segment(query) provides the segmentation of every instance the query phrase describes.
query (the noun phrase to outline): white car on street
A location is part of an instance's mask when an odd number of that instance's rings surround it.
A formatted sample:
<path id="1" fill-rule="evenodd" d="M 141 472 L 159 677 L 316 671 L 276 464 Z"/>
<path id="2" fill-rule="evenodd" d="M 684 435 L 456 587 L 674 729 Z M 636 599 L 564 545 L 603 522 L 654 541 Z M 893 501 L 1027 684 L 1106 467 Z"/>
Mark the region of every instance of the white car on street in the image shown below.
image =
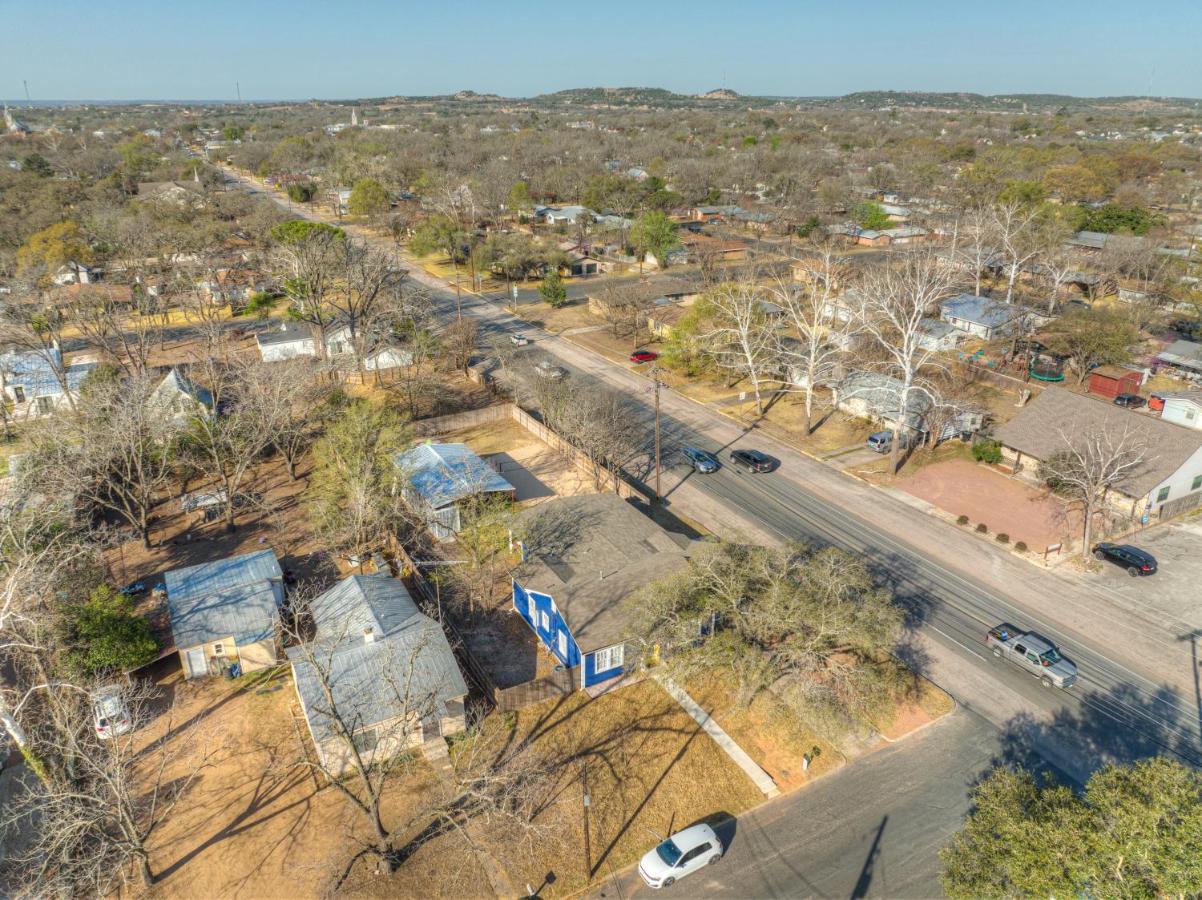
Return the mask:
<path id="1" fill-rule="evenodd" d="M 531 341 L 522 333 L 515 332 L 510 334 L 510 340 L 513 345 L 518 346 L 527 346 Z"/>
<path id="2" fill-rule="evenodd" d="M 657 889 L 670 886 L 677 880 L 705 866 L 715 864 L 722 858 L 724 848 L 716 833 L 709 825 L 703 823 L 689 827 L 665 840 L 643 856 L 639 864 L 639 873 L 648 886 Z"/>

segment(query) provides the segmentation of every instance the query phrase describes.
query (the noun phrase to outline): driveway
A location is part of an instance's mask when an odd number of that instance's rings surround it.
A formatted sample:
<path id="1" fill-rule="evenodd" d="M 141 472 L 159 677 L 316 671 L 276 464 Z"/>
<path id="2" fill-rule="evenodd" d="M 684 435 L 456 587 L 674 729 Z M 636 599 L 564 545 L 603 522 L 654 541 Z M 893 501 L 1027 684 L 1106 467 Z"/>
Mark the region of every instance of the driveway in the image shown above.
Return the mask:
<path id="1" fill-rule="evenodd" d="M 1007 533 L 1013 542 L 1023 541 L 1033 550 L 1040 551 L 1052 543 L 1067 543 L 1080 533 L 1079 517 L 1070 513 L 1065 504 L 1045 491 L 1038 490 L 989 468 L 964 459 L 953 459 L 927 465 L 895 483 L 895 487 L 926 501 L 955 516 L 967 515 L 972 525 L 985 523 L 991 533 Z"/>

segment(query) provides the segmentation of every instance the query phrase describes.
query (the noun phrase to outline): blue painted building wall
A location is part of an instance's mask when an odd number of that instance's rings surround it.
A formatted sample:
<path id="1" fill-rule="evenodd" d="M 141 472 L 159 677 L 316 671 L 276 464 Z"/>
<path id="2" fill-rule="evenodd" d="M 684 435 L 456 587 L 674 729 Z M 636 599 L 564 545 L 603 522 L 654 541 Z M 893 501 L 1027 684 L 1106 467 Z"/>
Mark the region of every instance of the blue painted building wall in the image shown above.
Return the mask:
<path id="1" fill-rule="evenodd" d="M 582 654 L 578 645 L 551 596 L 547 594 L 525 589 L 515 580 L 513 584 L 513 605 L 542 642 L 561 663 L 570 668 L 583 665 L 581 685 L 587 687 L 621 675 L 624 669 L 621 665 L 598 673 L 595 668 L 595 656 L 593 652 Z M 561 650 L 560 634 L 565 635 L 566 653 Z M 545 613 L 546 627 L 542 624 Z"/>

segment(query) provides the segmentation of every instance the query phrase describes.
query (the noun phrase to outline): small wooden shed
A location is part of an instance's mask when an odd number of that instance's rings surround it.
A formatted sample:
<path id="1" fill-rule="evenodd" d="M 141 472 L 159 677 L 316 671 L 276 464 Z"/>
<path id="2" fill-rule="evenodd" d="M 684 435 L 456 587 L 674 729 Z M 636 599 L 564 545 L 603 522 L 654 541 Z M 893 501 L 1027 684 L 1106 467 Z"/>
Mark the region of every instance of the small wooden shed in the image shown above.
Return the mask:
<path id="1" fill-rule="evenodd" d="M 1094 369 L 1088 375 L 1088 389 L 1090 393 L 1111 399 L 1121 394 L 1138 394 L 1143 380 L 1140 372 L 1116 366 L 1104 365 Z"/>

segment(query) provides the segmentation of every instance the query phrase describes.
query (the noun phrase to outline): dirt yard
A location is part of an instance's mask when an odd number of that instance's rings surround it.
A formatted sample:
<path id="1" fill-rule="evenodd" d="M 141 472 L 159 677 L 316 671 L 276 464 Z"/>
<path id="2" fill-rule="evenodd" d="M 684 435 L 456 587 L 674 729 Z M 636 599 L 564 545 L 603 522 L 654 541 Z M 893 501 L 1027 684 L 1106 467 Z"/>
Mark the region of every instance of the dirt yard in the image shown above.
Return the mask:
<path id="1" fill-rule="evenodd" d="M 984 522 L 990 532 L 1008 534 L 1012 542 L 1024 541 L 1032 550 L 1040 551 L 1049 544 L 1070 542 L 1080 532 L 1080 520 L 1065 503 L 1052 495 L 969 460 L 953 459 L 927 465 L 895 481 L 894 486 L 937 507 L 954 516 L 967 515 L 972 526 Z"/>
<path id="2" fill-rule="evenodd" d="M 208 752 L 208 766 L 151 840 L 151 865 L 158 878 L 153 896 L 165 898 L 249 897 L 262 898 L 318 898 L 358 848 L 363 829 L 340 794 L 317 780 L 311 770 L 298 764 L 309 747 L 291 679 L 286 670 L 265 679 L 183 681 L 177 667 L 162 665 L 159 680 L 168 700 L 177 703 L 172 716 L 163 715 L 137 735 L 143 746 L 171 728 L 173 741 L 188 741 L 199 755 Z M 341 893 L 350 895 L 480 897 L 491 895 L 490 883 L 455 835 L 437 838 L 420 848 L 392 877 L 356 870 Z M 393 787 L 385 814 L 386 821 L 402 821 L 426 792 L 437 789 L 437 775 L 423 764 Z M 166 773 L 175 778 L 191 767 L 181 762 L 177 772 Z"/>
<path id="3" fill-rule="evenodd" d="M 583 692 L 489 719 L 489 726 L 506 729 L 512 743 L 525 739 L 565 754 L 576 754 L 581 763 L 568 771 L 555 804 L 541 815 L 556 817 L 567 831 L 562 840 L 536 842 L 531 853 L 515 851 L 513 833 L 493 831 L 490 843 L 499 848 L 511 847 L 506 863 L 514 886 L 542 886 L 541 897 L 568 896 L 639 858 L 663 836 L 701 820 L 721 822 L 764 800 L 758 789 L 654 680 L 646 680 L 590 699 Z M 586 877 L 582 804 L 584 772 L 587 776 L 590 798 L 590 876 Z"/>
<path id="4" fill-rule="evenodd" d="M 475 452 L 493 464 L 499 473 L 517 489 L 517 500 L 524 505 L 531 505 L 558 496 L 574 496 L 596 493 L 595 485 L 570 461 L 513 420 L 508 418 L 439 436 L 440 440 L 465 443 Z"/>

